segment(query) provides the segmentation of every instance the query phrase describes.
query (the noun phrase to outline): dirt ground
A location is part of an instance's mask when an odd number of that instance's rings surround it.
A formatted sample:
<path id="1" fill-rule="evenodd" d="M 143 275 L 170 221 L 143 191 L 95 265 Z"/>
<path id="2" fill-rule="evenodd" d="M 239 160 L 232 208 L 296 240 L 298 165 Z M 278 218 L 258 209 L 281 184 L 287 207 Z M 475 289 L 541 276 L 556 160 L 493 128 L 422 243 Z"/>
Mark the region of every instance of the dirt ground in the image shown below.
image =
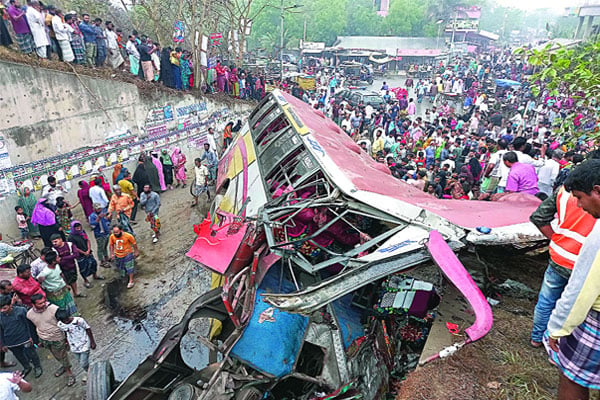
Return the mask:
<path id="1" fill-rule="evenodd" d="M 117 379 L 123 379 L 153 350 L 168 327 L 178 322 L 189 304 L 209 288 L 210 278 L 207 272 L 199 267 L 185 255 L 194 241 L 193 224 L 199 223 L 206 214 L 208 205 L 203 197 L 198 208 L 190 208 L 191 200 L 188 187 L 162 193 L 161 219 L 163 236 L 157 244 L 152 244 L 150 227 L 144 220 L 144 211 L 138 212 L 137 223 L 134 227 L 141 252 L 136 265 L 136 286 L 129 290 L 120 282 L 116 269 L 99 268 L 99 272 L 106 277 L 106 281 L 95 281 L 92 289 L 84 289 L 80 278 L 81 291 L 89 297 L 75 300 L 82 315 L 92 327 L 98 346 L 92 353 L 91 362 L 103 359 L 110 359 Z M 20 393 L 19 398 L 26 400 L 80 400 L 85 398 L 85 385 L 81 383 L 82 372 L 79 366 L 75 368 L 78 382 L 71 388 L 66 387 L 66 376 L 55 378 L 52 373 L 60 366 L 44 348 L 38 350 L 44 370 L 43 376 L 38 379 L 29 376 L 28 380 L 34 387 L 33 393 Z M 120 309 L 112 309 L 106 306 L 107 300 L 120 305 Z M 84 216 L 78 206 L 74 213 L 77 220 Z M 9 352 L 8 361 L 16 361 Z"/>
<path id="2" fill-rule="evenodd" d="M 394 384 L 397 393 L 396 400 L 507 400 L 549 400 L 556 399 L 559 375 L 557 368 L 549 363 L 544 349 L 534 349 L 529 346 L 529 337 L 535 302 L 535 297 L 512 292 L 499 293 L 491 287 L 489 293 L 498 298 L 501 302 L 492 308 L 494 315 L 494 325 L 489 334 L 479 341 L 468 345 L 449 358 L 432 362 L 409 373 L 405 380 Z M 499 254 L 493 254 L 486 259 L 491 280 L 502 282 L 507 279 L 512 279 L 523 283 L 537 292 L 539 288 L 546 266 L 547 252 L 535 255 L 503 257 Z M 460 258 L 473 275 L 483 274 L 483 269 L 474 257 L 468 255 Z M 592 394 L 592 399 L 600 399 L 600 394 L 596 392 Z"/>

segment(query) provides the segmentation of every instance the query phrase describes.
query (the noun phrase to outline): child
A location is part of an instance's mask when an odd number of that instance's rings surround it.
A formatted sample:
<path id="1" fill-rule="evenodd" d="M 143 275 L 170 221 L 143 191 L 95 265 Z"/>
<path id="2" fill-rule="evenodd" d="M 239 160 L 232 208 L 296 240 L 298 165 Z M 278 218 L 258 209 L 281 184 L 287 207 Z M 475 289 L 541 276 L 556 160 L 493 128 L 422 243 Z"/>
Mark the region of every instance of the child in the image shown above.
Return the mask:
<path id="1" fill-rule="evenodd" d="M 65 201 L 64 197 L 57 197 L 56 202 L 56 214 L 57 218 L 56 219 L 65 235 L 70 234 L 72 214 L 71 209 L 69 203 Z"/>
<path id="2" fill-rule="evenodd" d="M 57 325 L 60 330 L 66 333 L 68 343 L 71 351 L 78 360 L 80 366 L 85 372 L 82 381 L 86 383 L 87 377 L 87 373 L 89 366 L 89 360 L 90 350 L 96 349 L 96 345 L 91 328 L 83 318 L 71 316 L 68 310 L 61 308 L 56 311 L 55 317 L 58 321 Z"/>
<path id="3" fill-rule="evenodd" d="M 6 280 L 1 280 L 0 283 L 0 295 L 6 295 L 11 297 L 12 299 L 12 305 L 17 304 L 21 305 L 21 302 L 18 296 L 15 292 L 10 281 Z"/>
<path id="4" fill-rule="evenodd" d="M 24 214 L 23 211 L 22 207 L 18 206 L 15 207 L 17 224 L 21 234 L 21 239 L 28 239 L 29 237 L 28 221 L 30 220 L 30 217 Z"/>

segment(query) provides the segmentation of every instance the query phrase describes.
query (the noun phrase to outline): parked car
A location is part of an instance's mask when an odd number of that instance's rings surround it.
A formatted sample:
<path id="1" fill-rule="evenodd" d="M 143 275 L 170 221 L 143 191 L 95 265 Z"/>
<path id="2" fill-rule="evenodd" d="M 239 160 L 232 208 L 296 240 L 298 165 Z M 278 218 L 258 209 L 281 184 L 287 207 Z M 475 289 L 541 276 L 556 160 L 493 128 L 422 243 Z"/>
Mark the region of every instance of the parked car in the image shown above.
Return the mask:
<path id="1" fill-rule="evenodd" d="M 360 104 L 365 105 L 370 105 L 376 109 L 385 103 L 383 97 L 378 93 L 373 91 L 361 90 L 343 90 L 334 95 L 334 101 L 339 104 L 343 101 L 347 101 L 351 106 L 355 107 Z"/>

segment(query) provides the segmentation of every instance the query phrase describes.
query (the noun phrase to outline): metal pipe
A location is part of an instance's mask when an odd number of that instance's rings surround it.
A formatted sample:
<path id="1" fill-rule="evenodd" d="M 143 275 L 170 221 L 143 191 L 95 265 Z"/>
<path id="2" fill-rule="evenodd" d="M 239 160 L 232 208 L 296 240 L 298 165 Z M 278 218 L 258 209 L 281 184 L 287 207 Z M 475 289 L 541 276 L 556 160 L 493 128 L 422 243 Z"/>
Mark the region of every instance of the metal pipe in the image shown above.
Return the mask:
<path id="1" fill-rule="evenodd" d="M 280 85 L 282 84 L 283 80 L 283 60 L 284 38 L 284 10 L 285 12 L 284 5 L 284 0 L 281 0 L 280 5 L 280 10 L 281 16 L 280 14 L 281 19 L 280 24 Z"/>

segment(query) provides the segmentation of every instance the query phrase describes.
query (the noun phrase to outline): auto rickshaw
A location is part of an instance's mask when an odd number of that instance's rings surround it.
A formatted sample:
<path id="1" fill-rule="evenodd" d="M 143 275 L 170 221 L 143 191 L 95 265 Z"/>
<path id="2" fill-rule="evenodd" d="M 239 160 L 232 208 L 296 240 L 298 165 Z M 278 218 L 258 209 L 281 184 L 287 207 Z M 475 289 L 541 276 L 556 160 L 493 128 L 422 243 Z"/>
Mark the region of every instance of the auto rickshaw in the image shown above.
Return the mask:
<path id="1" fill-rule="evenodd" d="M 342 64 L 341 67 L 345 76 L 351 85 L 357 85 L 361 82 L 366 82 L 370 85 L 374 84 L 373 83 L 373 78 L 368 68 L 361 64 L 355 63 L 350 64 Z"/>

